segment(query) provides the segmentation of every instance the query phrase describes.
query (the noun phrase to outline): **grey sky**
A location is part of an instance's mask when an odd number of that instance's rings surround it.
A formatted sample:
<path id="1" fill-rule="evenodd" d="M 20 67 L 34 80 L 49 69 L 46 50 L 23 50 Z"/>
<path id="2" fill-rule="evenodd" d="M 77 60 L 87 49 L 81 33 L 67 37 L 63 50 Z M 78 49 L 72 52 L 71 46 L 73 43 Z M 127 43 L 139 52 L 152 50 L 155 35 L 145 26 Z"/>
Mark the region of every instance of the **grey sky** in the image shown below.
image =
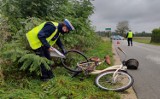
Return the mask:
<path id="1" fill-rule="evenodd" d="M 116 28 L 117 23 L 121 21 L 128 21 L 130 29 L 132 29 L 133 32 L 141 32 L 143 31 L 150 32 L 155 28 L 156 28 L 160 27 L 160 0 L 94 0 L 92 2 L 95 8 L 94 10 L 94 14 L 90 17 L 91 20 L 93 25 L 96 26 L 96 30 L 99 31 L 99 30 L 104 31 L 106 27 L 111 27 L 113 32 Z"/>

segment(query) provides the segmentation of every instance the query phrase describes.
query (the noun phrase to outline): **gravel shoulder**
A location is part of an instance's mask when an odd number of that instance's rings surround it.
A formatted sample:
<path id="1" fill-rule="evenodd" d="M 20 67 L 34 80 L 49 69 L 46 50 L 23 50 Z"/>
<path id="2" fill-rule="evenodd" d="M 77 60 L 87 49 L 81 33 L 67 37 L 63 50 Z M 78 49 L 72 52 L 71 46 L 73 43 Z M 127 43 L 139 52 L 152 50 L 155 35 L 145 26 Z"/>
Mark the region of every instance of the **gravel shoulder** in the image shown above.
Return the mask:
<path id="1" fill-rule="evenodd" d="M 121 97 L 121 99 L 137 99 L 136 93 L 134 91 L 133 87 L 130 88 L 125 91 L 120 93 Z M 122 64 L 121 63 L 120 59 L 117 53 L 113 44 L 112 45 L 112 51 L 114 55 L 113 54 L 114 62 L 115 62 L 114 65 Z"/>

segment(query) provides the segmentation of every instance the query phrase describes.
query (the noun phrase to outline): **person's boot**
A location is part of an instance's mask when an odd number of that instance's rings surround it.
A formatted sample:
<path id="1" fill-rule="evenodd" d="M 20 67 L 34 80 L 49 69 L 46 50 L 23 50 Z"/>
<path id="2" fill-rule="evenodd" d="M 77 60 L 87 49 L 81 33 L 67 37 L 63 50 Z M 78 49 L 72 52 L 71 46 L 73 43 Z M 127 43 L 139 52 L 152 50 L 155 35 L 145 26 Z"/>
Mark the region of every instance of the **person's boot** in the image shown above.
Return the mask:
<path id="1" fill-rule="evenodd" d="M 49 77 L 47 76 L 42 75 L 40 78 L 41 81 L 48 81 L 49 79 Z"/>
<path id="2" fill-rule="evenodd" d="M 48 72 L 48 78 L 51 79 L 55 76 L 54 75 L 52 71 L 50 69 Z"/>

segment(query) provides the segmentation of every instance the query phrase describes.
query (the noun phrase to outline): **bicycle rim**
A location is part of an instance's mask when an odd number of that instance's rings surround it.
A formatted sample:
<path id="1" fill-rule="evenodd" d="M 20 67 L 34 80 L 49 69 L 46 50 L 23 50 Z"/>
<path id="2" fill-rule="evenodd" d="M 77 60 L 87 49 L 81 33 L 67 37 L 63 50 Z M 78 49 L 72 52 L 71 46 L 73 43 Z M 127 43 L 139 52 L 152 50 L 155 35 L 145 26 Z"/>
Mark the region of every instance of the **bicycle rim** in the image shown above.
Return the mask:
<path id="1" fill-rule="evenodd" d="M 78 62 L 87 61 L 88 61 L 86 56 L 80 52 L 76 50 L 69 50 L 71 51 L 67 51 L 65 55 L 67 57 L 62 59 L 61 60 L 61 61 L 64 67 L 70 71 L 75 72 L 80 72 L 83 70 L 79 68 L 78 69 L 77 64 Z"/>
<path id="2" fill-rule="evenodd" d="M 123 71 L 118 71 L 116 75 L 117 77 L 114 81 L 113 79 L 113 75 L 115 71 L 108 71 L 104 72 L 97 76 L 97 78 L 95 80 L 96 85 L 102 89 L 106 90 L 117 91 L 123 91 L 129 88 L 133 85 L 134 80 L 133 80 L 132 76 L 127 73 Z"/>

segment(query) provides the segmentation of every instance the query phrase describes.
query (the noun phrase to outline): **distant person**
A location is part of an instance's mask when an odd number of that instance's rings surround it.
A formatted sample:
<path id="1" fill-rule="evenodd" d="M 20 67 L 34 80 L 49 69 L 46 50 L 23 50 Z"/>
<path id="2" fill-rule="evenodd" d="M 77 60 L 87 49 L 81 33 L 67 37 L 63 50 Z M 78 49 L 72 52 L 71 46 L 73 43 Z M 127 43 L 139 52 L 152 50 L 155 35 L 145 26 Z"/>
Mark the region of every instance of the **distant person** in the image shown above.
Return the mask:
<path id="1" fill-rule="evenodd" d="M 133 46 L 132 40 L 133 36 L 133 33 L 130 29 L 126 36 L 128 42 L 128 46 Z"/>

